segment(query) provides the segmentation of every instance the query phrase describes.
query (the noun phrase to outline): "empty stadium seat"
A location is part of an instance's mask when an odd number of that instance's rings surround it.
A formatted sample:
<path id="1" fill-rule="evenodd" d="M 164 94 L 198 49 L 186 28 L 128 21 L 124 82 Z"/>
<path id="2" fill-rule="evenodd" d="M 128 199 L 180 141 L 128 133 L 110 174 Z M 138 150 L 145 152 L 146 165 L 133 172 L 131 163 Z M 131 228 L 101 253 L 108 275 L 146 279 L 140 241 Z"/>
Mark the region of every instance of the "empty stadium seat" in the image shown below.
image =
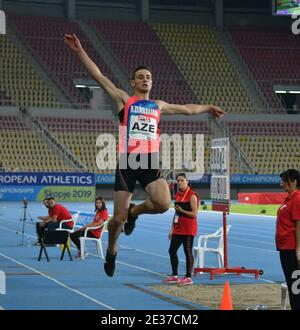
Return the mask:
<path id="1" fill-rule="evenodd" d="M 235 74 L 221 46 L 215 36 L 212 29 L 208 26 L 194 25 L 190 24 L 186 25 L 180 24 L 164 24 L 159 23 L 151 25 L 169 52 L 175 62 L 178 66 L 184 77 L 192 88 L 201 103 L 208 104 L 215 104 L 220 106 L 225 110 L 229 112 L 254 113 L 255 109 Z"/>
<path id="2" fill-rule="evenodd" d="M 285 85 L 299 85 L 300 80 L 299 75 L 300 71 L 299 66 L 299 50 L 297 47 L 298 41 L 297 36 L 293 35 L 289 29 L 271 28 L 273 29 L 261 28 L 249 28 L 233 27 L 229 30 L 233 41 L 236 45 L 242 57 L 260 86 L 270 106 L 275 113 L 280 113 L 285 112 L 283 106 L 273 90 L 273 86 L 278 84 Z"/>
<path id="3" fill-rule="evenodd" d="M 89 75 L 77 56 L 74 55 L 63 42 L 63 37 L 64 33 L 74 33 L 80 38 L 83 45 L 89 54 L 93 59 L 100 66 L 102 71 L 112 80 L 116 82 L 115 78 L 79 27 L 78 23 L 68 21 L 62 18 L 53 17 L 31 16 L 20 16 L 9 14 L 8 17 L 10 23 L 13 24 L 16 30 L 23 40 L 32 50 L 32 54 L 45 70 L 61 89 L 67 98 L 74 107 L 87 108 L 87 101 L 74 85 L 73 79 L 89 79 Z M 39 31 L 38 35 L 35 31 Z"/>
<path id="4" fill-rule="evenodd" d="M 51 171 L 49 172 L 58 171 L 60 172 L 65 171 L 75 171 L 72 167 L 65 165 L 62 159 L 43 141 L 33 132 L 16 116 L 0 116 L 0 159 L 6 171 Z"/>
<path id="5" fill-rule="evenodd" d="M 39 77 L 32 67 L 28 64 L 21 54 L 13 45 L 6 36 L 0 36 L 0 70 L 1 74 L 0 89 L 0 105 L 5 106 L 15 105 L 22 106 L 36 106 L 51 107 L 56 103 L 56 99 L 53 93 Z"/>
<path id="6" fill-rule="evenodd" d="M 186 81 L 163 45 L 160 40 L 153 31 L 147 24 L 138 22 L 131 23 L 125 22 L 116 22 L 91 20 L 89 23 L 94 29 L 96 33 L 101 35 L 105 40 L 122 66 L 130 77 L 133 70 L 140 65 L 145 65 L 151 69 L 154 81 L 152 93 L 152 98 L 157 99 L 162 99 L 171 103 L 198 103 L 197 98 Z"/>

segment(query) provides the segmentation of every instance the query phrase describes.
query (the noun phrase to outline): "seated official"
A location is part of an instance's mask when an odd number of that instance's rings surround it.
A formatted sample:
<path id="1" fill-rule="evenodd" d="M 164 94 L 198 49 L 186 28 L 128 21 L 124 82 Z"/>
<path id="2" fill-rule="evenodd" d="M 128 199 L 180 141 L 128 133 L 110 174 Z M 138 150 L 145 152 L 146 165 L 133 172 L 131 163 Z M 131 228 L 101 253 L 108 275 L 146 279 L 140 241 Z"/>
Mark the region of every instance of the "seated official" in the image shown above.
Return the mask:
<path id="1" fill-rule="evenodd" d="M 108 212 L 106 207 L 105 202 L 103 197 L 98 197 L 95 201 L 95 211 L 96 213 L 94 218 L 92 222 L 84 226 L 77 231 L 72 233 L 70 236 L 71 239 L 76 246 L 78 250 L 77 257 L 76 255 L 75 259 L 80 259 L 81 257 L 80 241 L 80 237 L 83 237 L 84 235 L 85 230 L 90 227 L 96 227 L 101 225 L 106 221 L 108 220 Z M 102 226 L 101 228 L 90 230 L 87 233 L 87 237 L 96 238 L 100 238 L 100 237 L 102 230 Z"/>
<path id="2" fill-rule="evenodd" d="M 49 210 L 48 202 L 48 198 L 44 198 L 43 201 L 44 206 Z M 50 217 L 48 216 L 41 216 L 37 217 L 39 220 L 45 221 Z M 35 245 L 39 245 L 39 241 L 38 240 L 35 244 Z M 38 226 L 38 223 L 35 225 Z"/>
<path id="3" fill-rule="evenodd" d="M 44 234 L 45 230 L 54 230 L 58 228 L 60 224 L 60 221 L 65 220 L 71 219 L 73 217 L 72 216 L 68 210 L 63 206 L 61 204 L 57 204 L 54 198 L 52 197 L 43 200 L 44 204 L 48 209 L 48 216 L 43 217 L 39 217 L 37 218 L 43 221 L 37 223 L 36 226 L 36 230 L 39 238 Z M 63 223 L 62 226 L 63 229 L 72 229 L 74 224 L 72 220 L 71 222 Z"/>

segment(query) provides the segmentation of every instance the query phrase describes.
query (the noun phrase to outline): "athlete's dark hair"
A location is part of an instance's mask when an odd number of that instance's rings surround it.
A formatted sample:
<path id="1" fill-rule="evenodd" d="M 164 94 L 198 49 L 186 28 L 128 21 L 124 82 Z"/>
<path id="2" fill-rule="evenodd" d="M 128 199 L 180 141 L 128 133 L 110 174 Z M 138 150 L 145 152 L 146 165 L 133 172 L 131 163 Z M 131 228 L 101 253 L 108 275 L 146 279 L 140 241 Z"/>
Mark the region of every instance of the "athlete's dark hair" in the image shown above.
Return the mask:
<path id="1" fill-rule="evenodd" d="M 151 72 L 151 69 L 149 67 L 142 65 L 141 65 L 136 68 L 135 69 L 132 73 L 131 78 L 133 81 L 135 78 L 135 73 L 140 70 L 147 70 Z"/>
<path id="2" fill-rule="evenodd" d="M 105 201 L 103 197 L 100 196 L 96 198 L 95 201 L 95 211 L 97 211 L 96 203 L 98 200 L 102 202 L 102 206 L 100 210 L 100 211 L 108 209 L 106 207 Z"/>
<path id="3" fill-rule="evenodd" d="M 294 169 L 288 169 L 280 174 L 280 178 L 285 182 L 296 181 L 297 183 L 297 187 L 300 187 L 300 172 Z"/>

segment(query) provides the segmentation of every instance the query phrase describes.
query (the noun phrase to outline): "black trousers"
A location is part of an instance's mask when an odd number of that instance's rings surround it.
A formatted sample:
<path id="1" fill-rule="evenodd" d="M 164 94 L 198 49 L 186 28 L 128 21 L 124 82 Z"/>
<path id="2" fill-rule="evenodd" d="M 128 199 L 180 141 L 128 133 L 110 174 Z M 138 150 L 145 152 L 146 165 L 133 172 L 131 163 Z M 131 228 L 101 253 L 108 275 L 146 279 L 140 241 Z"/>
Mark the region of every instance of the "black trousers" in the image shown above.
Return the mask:
<path id="1" fill-rule="evenodd" d="M 298 262 L 296 256 L 295 250 L 281 250 L 279 251 L 280 255 L 280 259 L 282 267 L 285 277 L 288 289 L 291 308 L 293 310 L 300 310 L 300 293 L 293 293 L 292 290 L 292 286 L 294 282 L 296 282 L 297 278 L 292 279 L 292 275 L 294 271 L 299 270 Z M 300 286 L 298 284 L 298 291 L 300 290 Z"/>
<path id="2" fill-rule="evenodd" d="M 187 277 L 191 277 L 192 272 L 194 263 L 193 253 L 192 248 L 193 250 L 193 246 L 194 236 L 188 235 L 172 235 L 169 251 L 172 269 L 172 275 L 177 276 L 178 274 L 178 266 L 179 262 L 177 252 L 181 245 L 183 244 L 184 251 L 186 259 L 186 275 Z"/>
<path id="3" fill-rule="evenodd" d="M 83 237 L 84 235 L 85 230 L 78 230 L 78 231 L 71 233 L 70 237 L 73 243 L 74 243 L 78 250 L 80 250 L 80 237 Z M 96 238 L 97 237 L 90 232 L 92 231 L 88 231 L 87 233 L 87 237 L 94 238 Z"/>
<path id="4" fill-rule="evenodd" d="M 59 222 L 57 221 L 50 223 L 43 227 L 40 227 L 39 225 L 41 222 L 36 223 L 36 231 L 39 239 L 45 232 L 45 231 L 49 230 L 50 232 L 51 230 L 53 231 L 59 228 Z M 70 229 L 70 228 L 67 224 L 63 223 L 62 226 L 63 229 Z"/>

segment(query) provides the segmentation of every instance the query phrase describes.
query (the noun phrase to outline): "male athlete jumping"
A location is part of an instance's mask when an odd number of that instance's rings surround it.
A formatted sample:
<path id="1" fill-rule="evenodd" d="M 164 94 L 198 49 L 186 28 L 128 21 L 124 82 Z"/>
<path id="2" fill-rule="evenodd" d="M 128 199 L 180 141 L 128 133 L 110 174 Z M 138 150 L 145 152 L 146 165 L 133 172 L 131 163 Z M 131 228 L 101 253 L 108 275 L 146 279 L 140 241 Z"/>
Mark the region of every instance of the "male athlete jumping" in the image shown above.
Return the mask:
<path id="1" fill-rule="evenodd" d="M 160 100 L 151 100 L 149 95 L 152 87 L 152 76 L 150 71 L 146 66 L 141 66 L 134 70 L 130 82 L 135 94 L 131 97 L 124 91 L 116 87 L 107 77 L 103 75 L 98 67 L 88 56 L 76 35 L 64 34 L 64 41 L 77 55 L 90 74 L 116 103 L 120 122 L 119 139 L 119 161 L 115 172 L 114 205 L 113 217 L 108 223 L 108 247 L 104 267 L 107 276 L 113 276 L 115 269 L 115 262 L 117 254 L 117 239 L 123 228 L 126 235 L 130 235 L 134 228 L 138 216 L 142 214 L 154 214 L 163 213 L 169 209 L 171 201 L 170 191 L 166 180 L 160 177 L 158 160 L 159 148 L 159 129 L 160 115 L 191 115 L 210 112 L 215 118 L 224 116 L 224 111 L 218 107 L 211 105 L 203 105 L 189 104 L 185 105 L 169 104 Z M 137 180 L 148 194 L 147 200 L 141 204 L 135 206 L 131 201 L 132 196 L 135 186 Z M 140 166 L 136 166 L 137 162 Z"/>

